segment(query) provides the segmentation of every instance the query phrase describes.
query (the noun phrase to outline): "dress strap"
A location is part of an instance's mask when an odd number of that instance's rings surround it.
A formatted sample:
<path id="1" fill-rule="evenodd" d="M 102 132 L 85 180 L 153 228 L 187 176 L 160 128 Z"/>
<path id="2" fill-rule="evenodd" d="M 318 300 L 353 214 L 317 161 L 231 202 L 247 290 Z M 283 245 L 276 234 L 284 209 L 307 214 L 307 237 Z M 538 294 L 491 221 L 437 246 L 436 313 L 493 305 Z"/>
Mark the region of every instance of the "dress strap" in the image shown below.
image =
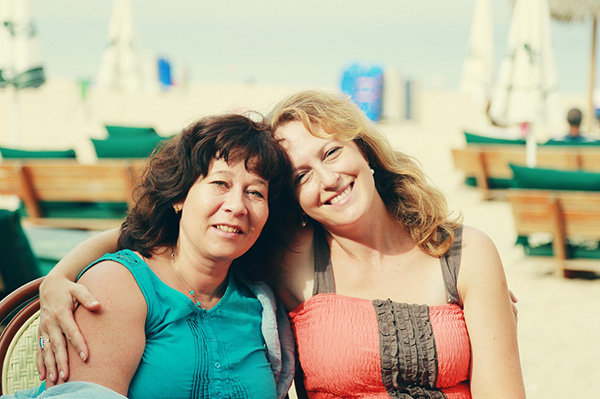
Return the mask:
<path id="1" fill-rule="evenodd" d="M 445 287 L 446 285 L 447 297 L 449 303 L 460 303 L 457 285 L 457 279 L 460 266 L 462 246 L 462 236 L 463 226 L 460 226 L 454 233 L 454 241 L 448 252 L 440 259 L 442 267 L 442 271 Z"/>
<path id="2" fill-rule="evenodd" d="M 314 226 L 314 279 L 313 296 L 322 293 L 336 293 L 335 284 L 333 272 L 330 255 L 330 248 L 325 236 L 324 229 L 320 226 Z"/>

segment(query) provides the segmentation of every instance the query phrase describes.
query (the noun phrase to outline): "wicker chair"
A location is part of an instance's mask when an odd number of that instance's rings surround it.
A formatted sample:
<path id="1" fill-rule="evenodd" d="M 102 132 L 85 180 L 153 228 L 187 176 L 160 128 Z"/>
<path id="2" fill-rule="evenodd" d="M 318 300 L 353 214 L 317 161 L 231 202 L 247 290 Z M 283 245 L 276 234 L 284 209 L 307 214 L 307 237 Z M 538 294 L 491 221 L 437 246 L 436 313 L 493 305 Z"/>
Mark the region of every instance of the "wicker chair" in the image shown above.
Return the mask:
<path id="1" fill-rule="evenodd" d="M 17 289 L 3 299 L 0 303 L 0 321 L 4 328 L 0 334 L 0 354 L 1 376 L 0 394 L 13 394 L 15 391 L 39 386 L 41 382 L 38 377 L 36 362 L 36 358 L 39 317 L 39 286 L 43 279 L 43 276 L 26 284 Z"/>

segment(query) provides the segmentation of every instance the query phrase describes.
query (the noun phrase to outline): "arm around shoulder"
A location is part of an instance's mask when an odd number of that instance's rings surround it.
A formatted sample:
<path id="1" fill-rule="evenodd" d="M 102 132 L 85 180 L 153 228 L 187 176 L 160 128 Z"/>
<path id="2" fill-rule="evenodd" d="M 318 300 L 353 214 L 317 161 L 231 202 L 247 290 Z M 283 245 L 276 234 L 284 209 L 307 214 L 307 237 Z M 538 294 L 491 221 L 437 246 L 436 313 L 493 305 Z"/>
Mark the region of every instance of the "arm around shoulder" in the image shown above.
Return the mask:
<path id="1" fill-rule="evenodd" d="M 53 343 L 54 351 L 38 352 L 37 359 L 38 370 L 41 378 L 47 378 L 51 382 L 55 382 L 60 374 L 59 383 L 69 378 L 69 368 L 66 348 L 65 335 L 76 348 L 81 357 L 88 358 L 88 349 L 84 339 L 73 319 L 73 311 L 80 304 L 92 311 L 100 310 L 100 303 L 88 290 L 85 286 L 73 282 L 81 271 L 92 262 L 107 252 L 116 252 L 119 230 L 109 230 L 90 238 L 77 246 L 59 262 L 45 278 L 40 287 L 41 317 L 39 331 L 40 336 L 49 337 Z"/>
<path id="2" fill-rule="evenodd" d="M 479 230 L 465 226 L 463 234 L 463 246 L 461 263 L 458 280 L 458 290 L 463 303 L 465 319 L 469 335 L 472 354 L 470 384 L 473 398 L 513 398 L 518 399 L 525 398 L 525 393 L 518 348 L 516 321 L 513 315 L 505 274 L 499 254 L 492 240 Z"/>

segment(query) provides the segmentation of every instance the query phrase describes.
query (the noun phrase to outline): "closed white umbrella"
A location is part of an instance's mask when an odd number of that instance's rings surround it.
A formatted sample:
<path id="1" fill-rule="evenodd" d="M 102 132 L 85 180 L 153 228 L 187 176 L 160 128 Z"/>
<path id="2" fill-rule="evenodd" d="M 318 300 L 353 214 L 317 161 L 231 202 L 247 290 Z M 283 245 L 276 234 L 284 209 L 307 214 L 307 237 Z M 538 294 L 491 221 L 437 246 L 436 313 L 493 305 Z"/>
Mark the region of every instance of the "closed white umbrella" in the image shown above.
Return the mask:
<path id="1" fill-rule="evenodd" d="M 38 32 L 34 19 L 30 0 L 0 0 L 0 87 L 13 86 L 13 115 L 12 144 L 17 147 L 19 139 L 19 112 L 18 91 L 25 88 L 37 88 L 45 82 L 45 78 L 42 63 L 42 55 Z"/>
<path id="2" fill-rule="evenodd" d="M 582 21 L 588 19 L 592 19 L 591 36 L 590 67 L 589 72 L 588 99 L 588 130 L 591 130 L 592 123 L 595 112 L 594 113 L 593 95 L 595 80 L 596 48 L 597 24 L 600 17 L 600 0 L 549 0 L 548 2 L 552 18 L 561 21 L 565 22 Z M 510 0 L 512 4 L 516 0 Z"/>
<path id="3" fill-rule="evenodd" d="M 553 18 L 563 21 L 580 21 L 588 18 L 592 18 L 592 34 L 589 79 L 588 100 L 588 130 L 591 130 L 594 114 L 593 93 L 595 81 L 596 48 L 597 22 L 600 15 L 600 0 L 549 0 L 551 14 Z"/>
<path id="4" fill-rule="evenodd" d="M 476 0 L 469 38 L 467 55 L 464 61 L 460 83 L 460 92 L 477 103 L 483 112 L 487 108 L 490 98 L 493 81 L 494 58 L 493 45 L 493 29 L 492 14 L 489 0 Z"/>
<path id="5" fill-rule="evenodd" d="M 101 64 L 96 83 L 96 88 L 107 89 L 113 89 L 124 92 L 135 92 L 140 90 L 142 85 L 142 70 L 133 20 L 131 0 L 114 0 L 109 29 L 108 42 L 102 57 Z"/>
<path id="6" fill-rule="evenodd" d="M 517 0 L 512 16 L 506 53 L 500 66 L 499 75 L 492 95 L 490 115 L 494 121 L 502 125 L 529 124 L 530 128 L 527 137 L 527 163 L 535 166 L 535 153 L 536 147 L 534 131 L 538 131 L 541 125 L 550 126 L 558 125 L 563 121 L 558 90 L 558 82 L 550 30 L 550 14 L 547 0 Z"/>

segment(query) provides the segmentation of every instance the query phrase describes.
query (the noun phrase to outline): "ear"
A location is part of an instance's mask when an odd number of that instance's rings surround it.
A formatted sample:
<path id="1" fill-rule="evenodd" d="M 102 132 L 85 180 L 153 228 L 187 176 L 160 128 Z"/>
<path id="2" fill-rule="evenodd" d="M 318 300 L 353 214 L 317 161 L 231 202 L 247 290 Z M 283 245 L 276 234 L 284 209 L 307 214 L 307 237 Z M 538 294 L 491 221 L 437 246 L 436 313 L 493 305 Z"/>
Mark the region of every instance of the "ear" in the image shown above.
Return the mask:
<path id="1" fill-rule="evenodd" d="M 180 213 L 183 209 L 183 201 L 181 201 L 173 204 L 173 208 L 175 212 L 176 213 Z"/>

